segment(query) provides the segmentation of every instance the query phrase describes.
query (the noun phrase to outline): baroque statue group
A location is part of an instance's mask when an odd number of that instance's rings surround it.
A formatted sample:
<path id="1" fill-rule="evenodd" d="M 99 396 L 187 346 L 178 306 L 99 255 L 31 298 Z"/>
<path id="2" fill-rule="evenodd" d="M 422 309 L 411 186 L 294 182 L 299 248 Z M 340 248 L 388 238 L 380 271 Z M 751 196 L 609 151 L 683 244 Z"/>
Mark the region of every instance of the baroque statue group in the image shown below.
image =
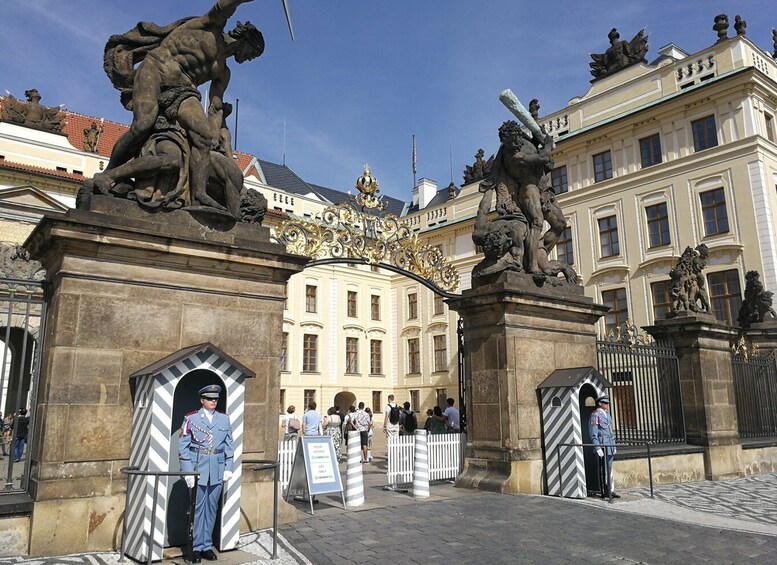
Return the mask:
<path id="1" fill-rule="evenodd" d="M 505 121 L 499 128 L 500 147 L 495 155 L 484 164 L 482 150 L 476 156 L 476 167 L 466 171 L 473 179 L 482 178 L 479 189 L 483 195 L 477 213 L 472 237 L 475 244 L 482 247 L 485 257 L 473 270 L 473 278 L 491 276 L 507 271 L 522 272 L 531 275 L 540 284 L 546 281 L 557 284 L 562 273 L 568 282 L 577 283 L 577 275 L 570 265 L 558 260 L 550 260 L 550 254 L 566 227 L 566 220 L 555 198 L 551 180 L 551 172 L 554 165 L 551 156 L 554 146 L 553 138 L 536 124 L 539 108 L 537 99 L 531 101 L 528 112 L 508 90 L 502 94 L 504 104 L 525 124 L 525 128 L 513 120 Z M 492 205 L 496 212 L 496 218 L 488 219 Z M 543 233 L 542 229 L 546 221 L 550 227 Z M 504 98 L 509 92 L 509 100 Z"/>
<path id="2" fill-rule="evenodd" d="M 181 19 L 165 27 L 142 21 L 126 34 L 110 36 L 105 49 L 104 68 L 114 86 L 119 90 L 122 104 L 133 113 L 132 125 L 116 142 L 106 169 L 86 182 L 79 193 L 77 206 L 88 209 L 92 194 L 110 195 L 134 200 L 146 210 L 167 210 L 182 209 L 211 216 L 221 216 L 243 222 L 260 223 L 268 206 L 266 200 L 258 191 L 244 189 L 242 172 L 233 158 L 231 136 L 226 121 L 233 107 L 223 99 L 230 79 L 229 58 L 240 64 L 260 56 L 265 49 L 262 35 L 251 22 L 240 23 L 232 30 L 225 33 L 225 26 L 239 5 L 253 0 L 219 0 L 205 15 Z M 199 87 L 208 84 L 207 110 L 203 108 Z"/>

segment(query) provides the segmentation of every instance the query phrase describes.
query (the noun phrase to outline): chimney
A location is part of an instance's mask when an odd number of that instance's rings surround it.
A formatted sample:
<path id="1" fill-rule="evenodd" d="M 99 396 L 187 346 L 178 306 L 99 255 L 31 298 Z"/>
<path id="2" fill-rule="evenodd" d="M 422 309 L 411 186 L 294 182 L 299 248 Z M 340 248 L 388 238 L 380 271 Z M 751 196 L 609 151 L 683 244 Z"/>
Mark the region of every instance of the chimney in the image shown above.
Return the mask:
<path id="1" fill-rule="evenodd" d="M 417 186 L 413 188 L 413 204 L 418 206 L 419 210 L 425 208 L 433 199 L 437 192 L 437 182 L 426 178 L 421 178 L 418 182 Z"/>

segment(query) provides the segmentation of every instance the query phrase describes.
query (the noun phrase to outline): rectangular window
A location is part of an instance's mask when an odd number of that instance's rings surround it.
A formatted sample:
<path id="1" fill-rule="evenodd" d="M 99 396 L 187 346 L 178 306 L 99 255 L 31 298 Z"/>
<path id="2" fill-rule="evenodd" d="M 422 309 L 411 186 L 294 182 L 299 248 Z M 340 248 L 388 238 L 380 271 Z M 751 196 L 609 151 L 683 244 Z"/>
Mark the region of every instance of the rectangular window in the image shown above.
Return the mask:
<path id="1" fill-rule="evenodd" d="M 557 256 L 558 260 L 569 265 L 574 265 L 574 254 L 571 227 L 567 227 L 561 235 L 556 244 Z"/>
<path id="2" fill-rule="evenodd" d="M 302 372 L 317 372 L 317 350 L 318 336 L 313 334 L 304 334 L 303 339 L 303 363 Z"/>
<path id="3" fill-rule="evenodd" d="M 658 204 L 646 207 L 646 212 L 648 228 L 649 242 L 649 248 L 657 247 L 671 244 L 667 207 L 666 203 Z"/>
<path id="4" fill-rule="evenodd" d="M 417 293 L 410 293 L 407 295 L 408 311 L 408 319 L 417 319 L 418 315 L 418 310 Z"/>
<path id="5" fill-rule="evenodd" d="M 709 287 L 709 292 L 712 312 L 718 320 L 723 321 L 731 325 L 737 321 L 740 307 L 742 303 L 739 273 L 736 269 L 715 273 L 711 273 L 707 276 Z"/>
<path id="6" fill-rule="evenodd" d="M 434 357 L 434 363 L 435 371 L 447 371 L 448 366 L 446 336 L 447 335 L 433 335 Z"/>
<path id="7" fill-rule="evenodd" d="M 378 339 L 370 339 L 370 373 L 374 375 L 383 375 L 383 342 Z"/>
<path id="8" fill-rule="evenodd" d="M 616 256 L 620 254 L 619 249 L 619 242 L 617 222 L 616 216 L 610 216 L 598 220 L 600 236 L 601 258 Z"/>
<path id="9" fill-rule="evenodd" d="M 381 318 L 380 295 L 371 295 L 371 320 L 375 321 L 379 321 Z"/>
<path id="10" fill-rule="evenodd" d="M 283 332 L 282 337 L 280 357 L 280 371 L 288 371 L 288 332 Z"/>
<path id="11" fill-rule="evenodd" d="M 383 374 L 382 363 L 382 340 L 370 340 L 370 374 Z"/>
<path id="12" fill-rule="evenodd" d="M 774 143 L 775 141 L 774 122 L 772 114 L 765 113 L 764 116 L 765 120 L 766 136 L 768 140 Z"/>
<path id="13" fill-rule="evenodd" d="M 408 364 L 408 373 L 420 373 L 420 343 L 418 338 L 411 338 L 407 340 Z"/>
<path id="14" fill-rule="evenodd" d="M 372 410 L 374 414 L 381 413 L 383 408 L 382 401 L 382 391 L 372 391 Z"/>
<path id="15" fill-rule="evenodd" d="M 308 407 L 311 403 L 316 401 L 316 389 L 304 389 L 304 395 L 303 399 L 304 405 L 302 412 Z"/>
<path id="16" fill-rule="evenodd" d="M 652 303 L 653 307 L 654 320 L 664 319 L 671 310 L 671 297 L 669 291 L 670 285 L 670 281 L 662 281 L 651 284 Z"/>
<path id="17" fill-rule="evenodd" d="M 718 145 L 716 126 L 714 115 L 711 115 L 691 122 L 694 145 L 694 150 L 698 152 Z"/>
<path id="18" fill-rule="evenodd" d="M 433 315 L 440 315 L 444 314 L 444 305 L 443 296 L 436 294 L 434 294 L 433 303 Z"/>
<path id="19" fill-rule="evenodd" d="M 597 182 L 612 178 L 613 174 L 612 167 L 611 153 L 609 150 L 598 154 L 593 155 L 594 170 L 595 176 L 595 182 Z"/>
<path id="20" fill-rule="evenodd" d="M 553 190 L 555 194 L 567 193 L 568 189 L 568 182 L 567 169 L 566 165 L 562 165 L 551 170 L 551 178 Z"/>
<path id="21" fill-rule="evenodd" d="M 353 318 L 357 317 L 357 292 L 353 291 L 347 291 L 347 316 Z"/>
<path id="22" fill-rule="evenodd" d="M 447 408 L 447 389 L 436 389 L 436 405 L 442 408 Z"/>
<path id="23" fill-rule="evenodd" d="M 311 313 L 317 313 L 317 287 L 313 285 L 306 285 L 306 312 Z"/>
<path id="24" fill-rule="evenodd" d="M 410 396 L 411 410 L 415 412 L 419 412 L 420 402 L 420 394 L 419 390 L 409 390 Z"/>
<path id="25" fill-rule="evenodd" d="M 346 337 L 346 373 L 358 373 L 358 338 L 350 337 Z"/>
<path id="26" fill-rule="evenodd" d="M 602 291 L 602 300 L 603 304 L 609 306 L 610 310 L 605 317 L 605 332 L 607 336 L 612 332 L 617 333 L 618 329 L 628 320 L 628 309 L 626 297 L 626 288 L 618 288 L 618 289 Z"/>
<path id="27" fill-rule="evenodd" d="M 279 402 L 279 414 L 283 415 L 284 413 L 285 415 L 286 403 L 286 390 L 284 389 L 280 389 Z"/>
<path id="28" fill-rule="evenodd" d="M 658 164 L 662 162 L 660 136 L 658 133 L 653 135 L 639 140 L 642 166 L 643 168 Z"/>
<path id="29" fill-rule="evenodd" d="M 719 188 L 713 190 L 700 193 L 703 218 L 705 229 L 705 235 L 709 236 L 722 233 L 727 233 L 729 230 L 725 196 L 723 188 Z"/>

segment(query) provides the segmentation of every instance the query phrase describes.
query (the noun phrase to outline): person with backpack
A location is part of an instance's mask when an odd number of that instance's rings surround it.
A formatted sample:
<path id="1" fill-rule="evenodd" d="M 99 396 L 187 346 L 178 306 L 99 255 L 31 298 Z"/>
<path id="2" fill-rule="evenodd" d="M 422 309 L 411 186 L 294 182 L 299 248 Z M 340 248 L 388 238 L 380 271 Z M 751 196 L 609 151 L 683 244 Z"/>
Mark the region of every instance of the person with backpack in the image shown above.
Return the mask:
<path id="1" fill-rule="evenodd" d="M 396 436 L 399 434 L 400 424 L 400 408 L 394 401 L 394 395 L 392 394 L 388 396 L 388 402 L 384 410 L 385 413 L 383 430 L 387 437 Z"/>
<path id="2" fill-rule="evenodd" d="M 413 435 L 417 427 L 417 419 L 415 413 L 411 409 L 410 403 L 406 401 L 403 405 L 404 409 L 401 415 L 400 422 L 401 424 L 400 435 Z"/>
<path id="3" fill-rule="evenodd" d="M 284 442 L 297 436 L 301 428 L 301 421 L 294 415 L 295 409 L 295 405 L 290 405 L 287 409 L 287 413 L 283 416 L 282 423 L 284 430 Z"/>

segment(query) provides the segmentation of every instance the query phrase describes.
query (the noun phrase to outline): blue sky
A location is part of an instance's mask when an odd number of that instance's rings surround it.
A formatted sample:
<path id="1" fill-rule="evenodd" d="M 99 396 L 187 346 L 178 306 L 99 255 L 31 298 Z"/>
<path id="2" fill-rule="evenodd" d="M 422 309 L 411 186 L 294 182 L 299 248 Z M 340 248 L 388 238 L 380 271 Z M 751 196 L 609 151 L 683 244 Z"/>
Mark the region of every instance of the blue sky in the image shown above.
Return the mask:
<path id="1" fill-rule="evenodd" d="M 649 61 L 656 56 L 659 47 L 672 42 L 692 54 L 717 40 L 712 25 L 715 14 L 727 13 L 732 24 L 737 13 L 747 21 L 748 37 L 763 49 L 772 52 L 771 27 L 777 27 L 777 13 L 771 2 L 698 0 L 636 2 L 485 0 L 288 0 L 297 41 L 290 41 L 280 0 L 259 0 L 241 6 L 233 20 L 250 20 L 263 32 L 267 46 L 264 56 L 242 65 L 232 64 L 232 80 L 226 99 L 240 98 L 237 148 L 274 162 L 283 162 L 285 120 L 285 163 L 307 181 L 341 190 L 351 190 L 366 161 L 380 181 L 382 192 L 407 201 L 412 187 L 411 136 L 417 135 L 418 176 L 436 180 L 442 189 L 452 180 L 460 186 L 464 166 L 472 163 L 478 147 L 490 154 L 498 147 L 497 127 L 511 116 L 498 99 L 500 90 L 510 87 L 527 106 L 531 97 L 540 99 L 542 115 L 565 106 L 570 98 L 584 94 L 589 87 L 588 54 L 605 52 L 610 28 L 617 27 L 625 40 L 644 27 L 650 35 Z M 110 34 L 124 33 L 142 19 L 164 25 L 179 18 L 206 12 L 214 0 L 0 0 L 0 88 L 22 99 L 26 88 L 38 88 L 46 105 L 63 104 L 69 110 L 126 123 L 132 121 L 102 69 L 102 51 Z"/>

